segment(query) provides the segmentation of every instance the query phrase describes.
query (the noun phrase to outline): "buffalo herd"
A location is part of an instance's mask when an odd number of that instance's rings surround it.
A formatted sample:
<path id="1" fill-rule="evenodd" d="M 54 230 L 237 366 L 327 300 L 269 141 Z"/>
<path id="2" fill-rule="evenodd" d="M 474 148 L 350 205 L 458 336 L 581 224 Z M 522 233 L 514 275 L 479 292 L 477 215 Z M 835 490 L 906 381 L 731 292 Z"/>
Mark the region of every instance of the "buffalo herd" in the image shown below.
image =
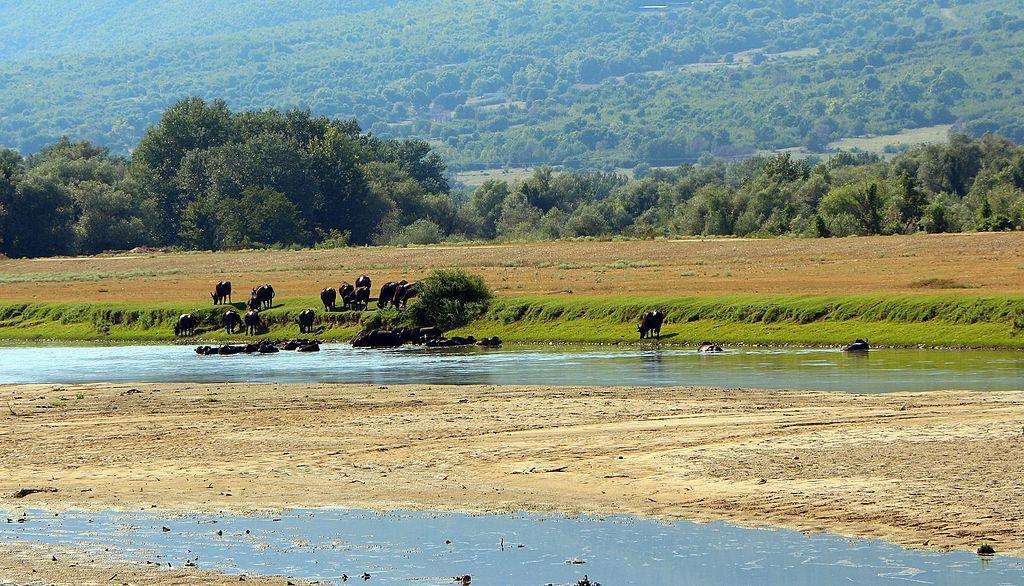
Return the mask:
<path id="1" fill-rule="evenodd" d="M 277 296 L 273 285 L 265 284 L 254 287 L 248 300 L 244 306 L 247 311 L 242 315 L 233 310 L 228 310 L 220 316 L 220 326 L 230 335 L 242 331 L 246 335 L 256 335 L 266 330 L 267 326 L 259 312 L 273 308 Z M 336 289 L 329 287 L 321 290 L 320 297 L 326 313 L 343 310 L 364 311 L 368 309 L 372 294 L 372 279 L 364 274 L 355 279 L 355 285 L 345 282 Z M 389 307 L 404 309 L 417 292 L 418 283 L 403 280 L 396 282 L 389 282 L 382 286 L 377 306 L 381 309 Z M 180 315 L 174 326 L 174 334 L 178 337 L 190 337 L 196 334 L 200 319 L 193 313 Z M 216 283 L 210 295 L 214 305 L 232 305 L 232 282 L 226 280 Z M 313 333 L 317 314 L 313 309 L 306 309 L 300 312 L 296 320 L 301 333 Z"/>
<path id="2" fill-rule="evenodd" d="M 486 346 L 501 345 L 498 338 L 486 338 L 479 341 L 472 337 L 446 339 L 437 328 L 406 329 L 393 330 L 368 330 L 361 333 L 352 341 L 355 347 L 394 347 L 409 343 L 421 343 L 430 346 L 455 346 L 471 344 Z M 273 308 L 277 294 L 271 284 L 255 286 L 245 307 L 249 310 L 242 317 L 234 310 L 227 310 L 221 317 L 221 325 L 229 335 L 243 330 L 246 335 L 258 335 L 267 328 L 259 312 Z M 319 295 L 326 313 L 342 310 L 366 311 L 371 300 L 372 281 L 368 275 L 360 275 L 353 284 L 344 282 L 336 289 L 332 287 L 324 288 Z M 399 310 L 407 308 L 408 302 L 418 294 L 418 283 L 401 280 L 382 284 L 377 300 L 377 309 L 394 308 Z M 643 313 L 637 328 L 641 340 L 652 339 L 660 340 L 666 313 L 660 310 L 650 310 Z M 190 337 L 196 334 L 200 322 L 195 314 L 187 313 L 179 316 L 174 326 L 174 334 L 178 337 Z M 214 291 L 210 293 L 214 305 L 232 305 L 232 282 L 222 281 L 215 284 Z M 301 334 L 313 333 L 317 316 L 313 309 L 306 309 L 300 312 L 296 320 Z M 850 352 L 862 352 L 870 349 L 867 340 L 858 339 L 853 343 L 843 346 L 842 350 Z M 719 345 L 706 341 L 698 345 L 699 353 L 710 354 L 724 351 Z M 269 347 L 250 349 L 250 351 L 268 353 L 278 349 Z M 222 350 L 212 349 L 206 352 L 219 353 L 234 353 L 236 348 Z M 307 351 L 313 347 L 307 344 Z"/>

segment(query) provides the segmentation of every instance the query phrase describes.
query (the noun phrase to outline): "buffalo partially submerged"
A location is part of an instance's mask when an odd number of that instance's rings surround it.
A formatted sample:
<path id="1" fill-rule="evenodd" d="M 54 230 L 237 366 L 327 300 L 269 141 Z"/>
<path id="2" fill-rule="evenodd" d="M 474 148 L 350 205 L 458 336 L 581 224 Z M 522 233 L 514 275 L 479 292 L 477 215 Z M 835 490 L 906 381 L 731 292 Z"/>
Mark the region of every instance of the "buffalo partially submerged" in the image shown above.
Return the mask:
<path id="1" fill-rule="evenodd" d="M 232 284 L 230 281 L 221 281 L 216 284 L 214 292 L 211 293 L 214 305 L 218 305 L 226 303 L 231 304 Z"/>
<path id="2" fill-rule="evenodd" d="M 363 287 L 372 288 L 372 282 L 370 277 L 364 274 L 357 278 L 355 282 L 355 287 L 358 288 Z"/>
<path id="3" fill-rule="evenodd" d="M 403 281 L 395 289 L 392 299 L 392 305 L 396 308 L 400 309 L 406 307 L 409 300 L 417 294 L 417 283 L 407 283 Z"/>
<path id="4" fill-rule="evenodd" d="M 242 320 L 238 313 L 234 311 L 226 311 L 222 317 L 222 325 L 228 334 L 234 334 L 236 331 L 242 324 Z"/>
<path id="5" fill-rule="evenodd" d="M 654 337 L 660 340 L 661 328 L 665 318 L 665 313 L 659 310 L 654 310 L 645 312 L 642 317 L 640 324 L 638 326 L 638 330 L 640 334 L 640 339 Z"/>
<path id="6" fill-rule="evenodd" d="M 257 335 L 263 328 L 263 323 L 258 311 L 253 310 L 246 313 L 244 317 L 245 335 Z"/>
<path id="7" fill-rule="evenodd" d="M 843 346 L 841 350 L 848 352 L 865 352 L 869 350 L 869 344 L 867 339 L 856 339 L 853 343 Z"/>
<path id="8" fill-rule="evenodd" d="M 359 333 L 352 341 L 353 348 L 391 348 L 398 347 L 404 344 L 403 336 L 399 331 L 383 330 L 366 330 Z"/>
<path id="9" fill-rule="evenodd" d="M 296 320 L 299 326 L 300 333 L 308 333 L 312 332 L 315 321 L 315 311 L 312 309 L 307 309 L 300 312 Z"/>
<path id="10" fill-rule="evenodd" d="M 378 301 L 378 308 L 383 309 L 389 306 L 392 302 L 398 289 L 408 283 L 404 280 L 399 282 L 389 282 L 382 286 Z"/>
<path id="11" fill-rule="evenodd" d="M 337 291 L 333 288 L 326 288 L 321 291 L 320 297 L 326 312 L 330 312 L 334 311 L 337 299 Z"/>
<path id="12" fill-rule="evenodd" d="M 705 354 L 710 353 L 720 353 L 724 350 L 718 345 L 708 341 L 705 341 L 700 343 L 698 347 L 698 351 Z"/>
<path id="13" fill-rule="evenodd" d="M 344 281 L 338 289 L 338 296 L 342 302 L 344 310 L 349 310 L 355 300 L 355 287 Z"/>
<path id="14" fill-rule="evenodd" d="M 174 327 L 174 334 L 176 337 L 181 336 L 191 336 L 195 334 L 195 330 L 198 324 L 198 318 L 193 314 L 189 313 L 180 315 Z"/>
<path id="15" fill-rule="evenodd" d="M 249 304 L 251 309 L 257 310 L 270 309 L 273 305 L 276 294 L 272 285 L 267 284 L 253 288 Z M 252 306 L 255 302 L 255 307 Z"/>

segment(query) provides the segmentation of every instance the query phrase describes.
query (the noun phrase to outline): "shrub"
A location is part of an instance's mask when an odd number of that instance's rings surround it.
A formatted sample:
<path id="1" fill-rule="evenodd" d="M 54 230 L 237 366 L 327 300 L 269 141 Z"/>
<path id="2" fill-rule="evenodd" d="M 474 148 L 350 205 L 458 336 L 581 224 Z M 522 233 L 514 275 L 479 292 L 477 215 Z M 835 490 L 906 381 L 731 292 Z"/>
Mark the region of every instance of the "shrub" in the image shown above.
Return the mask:
<path id="1" fill-rule="evenodd" d="M 435 244 L 441 241 L 442 235 L 440 228 L 436 223 L 426 219 L 418 219 L 406 227 L 397 235 L 393 238 L 393 244 L 400 246 L 407 246 L 411 244 Z"/>
<path id="2" fill-rule="evenodd" d="M 419 283 L 417 296 L 410 305 L 411 318 L 418 326 L 436 326 L 444 330 L 449 330 L 466 324 L 483 314 L 486 310 L 493 296 L 482 277 L 456 269 L 434 271 L 431 275 Z"/>

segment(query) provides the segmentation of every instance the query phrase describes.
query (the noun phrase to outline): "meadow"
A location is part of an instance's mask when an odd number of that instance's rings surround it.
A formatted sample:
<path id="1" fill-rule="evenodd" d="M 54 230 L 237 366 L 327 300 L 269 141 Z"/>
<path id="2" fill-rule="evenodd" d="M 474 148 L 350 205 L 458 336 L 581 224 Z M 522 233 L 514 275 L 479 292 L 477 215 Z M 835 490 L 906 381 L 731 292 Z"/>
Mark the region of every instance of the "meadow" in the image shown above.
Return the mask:
<path id="1" fill-rule="evenodd" d="M 402 318 L 395 310 L 323 313 L 318 291 L 367 273 L 374 278 L 375 292 L 386 280 L 420 279 L 436 268 L 457 267 L 483 276 L 497 296 L 487 313 L 458 333 L 501 337 L 510 342 L 624 343 L 636 341 L 635 322 L 645 309 L 660 308 L 668 313 L 663 343 L 692 344 L 707 339 L 728 344 L 832 345 L 867 336 L 875 344 L 901 346 L 1024 347 L 1024 233 L 986 233 L 982 234 L 897 236 L 837 239 L 592 241 L 421 247 L 367 247 L 326 250 L 175 253 L 152 251 L 94 257 L 0 260 L 0 339 L 24 341 L 61 340 L 170 341 L 174 319 L 183 312 L 196 312 L 203 324 L 199 336 L 206 341 L 235 338 L 215 329 L 224 306 L 214 307 L 208 295 L 218 280 L 234 281 L 236 309 L 240 311 L 252 285 L 273 283 L 279 302 L 263 317 L 271 326 L 267 338 L 297 337 L 294 318 L 304 307 L 318 308 L 322 339 L 350 339 L 368 320 L 395 321 Z"/>

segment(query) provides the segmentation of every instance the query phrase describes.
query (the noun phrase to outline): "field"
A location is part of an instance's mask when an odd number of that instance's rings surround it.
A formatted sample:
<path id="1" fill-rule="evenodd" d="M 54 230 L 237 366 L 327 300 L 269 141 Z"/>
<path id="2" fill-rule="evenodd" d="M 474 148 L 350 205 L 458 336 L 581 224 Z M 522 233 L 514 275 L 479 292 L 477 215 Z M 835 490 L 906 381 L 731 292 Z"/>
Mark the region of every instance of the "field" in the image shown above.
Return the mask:
<path id="1" fill-rule="evenodd" d="M 304 307 L 319 307 L 318 291 L 367 273 L 377 286 L 392 279 L 419 280 L 436 268 L 457 267 L 482 275 L 498 297 L 484 318 L 466 328 L 465 333 L 499 335 L 512 341 L 620 342 L 635 339 L 634 319 L 648 307 L 667 310 L 669 342 L 690 343 L 706 338 L 732 343 L 836 344 L 861 335 L 891 345 L 1023 347 L 1024 306 L 1024 233 L 986 233 L 982 234 L 879 237 L 820 240 L 789 239 L 761 240 L 724 239 L 661 241 L 563 242 L 500 245 L 206 253 L 142 253 L 80 258 L 0 260 L 0 338 L 24 340 L 56 339 L 167 340 L 172 320 L 183 311 L 199 312 L 208 324 L 215 324 L 216 312 L 208 296 L 215 281 L 233 280 L 238 304 L 254 284 L 273 283 L 280 303 L 266 315 L 275 327 L 272 338 L 298 334 L 291 318 Z M 322 337 L 344 339 L 355 333 L 366 314 L 336 313 L 324 319 Z M 225 337 L 211 332 L 203 336 L 214 340 Z"/>
<path id="2" fill-rule="evenodd" d="M 833 142 L 828 145 L 828 149 L 857 150 L 885 154 L 887 147 L 894 147 L 907 148 L 923 144 L 931 144 L 942 143 L 948 140 L 951 125 L 938 125 L 934 126 L 909 129 L 895 134 L 865 137 L 852 137 Z"/>

